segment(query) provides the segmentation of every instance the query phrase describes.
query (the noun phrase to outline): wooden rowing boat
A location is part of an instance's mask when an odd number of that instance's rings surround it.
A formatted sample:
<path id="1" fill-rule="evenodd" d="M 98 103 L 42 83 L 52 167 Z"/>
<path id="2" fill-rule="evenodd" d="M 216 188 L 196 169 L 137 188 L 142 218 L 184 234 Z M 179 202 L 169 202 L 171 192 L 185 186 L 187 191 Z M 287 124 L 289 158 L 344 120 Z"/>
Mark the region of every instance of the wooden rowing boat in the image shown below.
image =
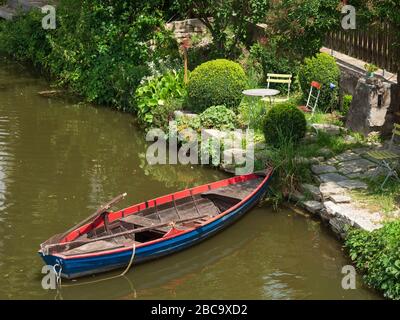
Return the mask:
<path id="1" fill-rule="evenodd" d="M 265 172 L 239 176 L 192 188 L 135 205 L 113 212 L 108 210 L 114 203 L 122 199 L 124 195 L 119 196 L 109 203 L 102 207 L 93 215 L 81 223 L 62 234 L 53 236 L 42 244 L 39 253 L 47 265 L 58 266 L 61 270 L 61 276 L 70 279 L 103 272 L 128 266 L 133 260 L 135 264 L 164 256 L 181 250 L 197 243 L 211 236 L 239 218 L 253 207 L 265 193 L 273 170 L 269 169 Z"/>

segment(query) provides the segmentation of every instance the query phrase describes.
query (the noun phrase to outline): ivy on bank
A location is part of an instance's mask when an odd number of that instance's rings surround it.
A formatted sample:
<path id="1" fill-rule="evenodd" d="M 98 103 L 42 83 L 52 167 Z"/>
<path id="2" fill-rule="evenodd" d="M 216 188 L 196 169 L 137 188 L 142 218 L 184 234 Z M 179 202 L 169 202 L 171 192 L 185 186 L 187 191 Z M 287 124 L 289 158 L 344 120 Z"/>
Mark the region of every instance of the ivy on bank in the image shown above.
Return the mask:
<path id="1" fill-rule="evenodd" d="M 13 21 L 0 23 L 0 54 L 11 56 L 19 61 L 30 62 L 57 80 L 60 85 L 67 86 L 75 93 L 82 96 L 88 101 L 112 106 L 124 110 L 131 109 L 135 104 L 134 93 L 142 78 L 153 73 L 155 69 L 168 62 L 165 57 L 172 59 L 178 57 L 177 45 L 171 33 L 165 30 L 163 15 L 158 9 L 158 1 L 95 1 L 85 0 L 78 2 L 74 0 L 61 0 L 57 8 L 57 27 L 54 31 L 41 29 L 41 20 L 43 16 L 40 12 L 34 11 L 18 17 Z"/>

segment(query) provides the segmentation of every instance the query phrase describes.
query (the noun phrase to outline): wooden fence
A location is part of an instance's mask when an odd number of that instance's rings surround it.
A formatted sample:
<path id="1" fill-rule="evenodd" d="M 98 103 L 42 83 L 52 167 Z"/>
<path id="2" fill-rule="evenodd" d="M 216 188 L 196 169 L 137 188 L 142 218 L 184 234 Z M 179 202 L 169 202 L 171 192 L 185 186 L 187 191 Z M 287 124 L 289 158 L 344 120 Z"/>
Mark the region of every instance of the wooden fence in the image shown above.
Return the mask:
<path id="1" fill-rule="evenodd" d="M 346 30 L 342 29 L 338 31 L 331 31 L 326 37 L 325 46 L 340 52 L 378 66 L 391 72 L 397 72 L 397 68 L 400 58 L 399 49 L 394 45 L 395 41 L 395 36 L 393 28 L 387 23 L 377 23 L 367 27 L 359 28 L 355 30 Z"/>

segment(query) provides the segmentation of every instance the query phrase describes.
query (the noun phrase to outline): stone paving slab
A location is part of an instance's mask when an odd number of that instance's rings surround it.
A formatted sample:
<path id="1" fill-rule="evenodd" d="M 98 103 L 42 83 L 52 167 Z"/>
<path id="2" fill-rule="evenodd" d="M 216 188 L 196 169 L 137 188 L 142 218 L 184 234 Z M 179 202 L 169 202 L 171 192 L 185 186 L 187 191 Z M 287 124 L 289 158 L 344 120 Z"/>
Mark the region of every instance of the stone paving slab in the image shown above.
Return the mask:
<path id="1" fill-rule="evenodd" d="M 376 167 L 377 165 L 369 160 L 360 158 L 361 159 L 352 160 L 339 163 L 339 172 L 346 175 L 347 174 L 363 172 L 365 172 L 371 169 Z"/>
<path id="2" fill-rule="evenodd" d="M 337 183 L 341 181 L 347 180 L 349 179 L 345 176 L 337 173 L 328 173 L 320 175 L 319 174 L 318 178 L 322 183 L 331 182 L 335 182 Z"/>
<path id="3" fill-rule="evenodd" d="M 319 201 L 321 200 L 321 194 L 320 190 L 317 186 L 309 184 L 302 184 L 302 189 L 310 194 L 314 200 Z"/>
<path id="4" fill-rule="evenodd" d="M 307 201 L 303 202 L 303 206 L 310 212 L 314 214 L 316 214 L 318 212 L 323 209 L 323 204 L 321 202 L 312 200 L 311 201 Z"/>
<path id="5" fill-rule="evenodd" d="M 340 162 L 349 161 L 354 160 L 361 159 L 360 155 L 354 152 L 346 152 L 334 157 Z"/>
<path id="6" fill-rule="evenodd" d="M 367 189 L 368 187 L 369 186 L 365 183 L 359 180 L 345 180 L 337 182 L 339 183 L 337 184 L 342 187 L 350 190 L 361 189 Z"/>
<path id="7" fill-rule="evenodd" d="M 383 168 L 376 168 L 363 172 L 359 172 L 346 175 L 351 179 L 373 179 L 377 177 L 377 176 L 381 176 L 387 174 L 387 171 Z"/>
<path id="8" fill-rule="evenodd" d="M 333 182 L 329 182 L 325 183 L 322 183 L 319 188 L 321 193 L 324 198 L 328 198 L 330 195 L 337 194 L 344 194 L 348 191 L 346 189 L 338 185 L 337 183 Z"/>
<path id="9" fill-rule="evenodd" d="M 332 173 L 337 172 L 337 170 L 334 166 L 326 165 L 313 165 L 311 168 L 311 169 L 313 173 L 318 175 L 326 173 Z"/>
<path id="10" fill-rule="evenodd" d="M 344 195 L 332 194 L 334 195 L 330 195 L 329 198 L 330 200 L 337 204 L 344 203 L 350 203 L 352 199 L 350 196 Z"/>

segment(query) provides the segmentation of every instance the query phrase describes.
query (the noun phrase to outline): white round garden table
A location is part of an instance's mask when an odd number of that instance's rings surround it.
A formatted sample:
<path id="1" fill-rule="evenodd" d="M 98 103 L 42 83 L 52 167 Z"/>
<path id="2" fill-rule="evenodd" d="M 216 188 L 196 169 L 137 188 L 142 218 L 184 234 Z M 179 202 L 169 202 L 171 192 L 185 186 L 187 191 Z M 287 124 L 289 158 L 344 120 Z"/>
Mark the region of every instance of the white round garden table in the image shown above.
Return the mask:
<path id="1" fill-rule="evenodd" d="M 268 97 L 270 101 L 271 106 L 272 104 L 272 97 L 277 95 L 281 92 L 279 90 L 273 89 L 247 89 L 249 90 L 245 90 L 242 92 L 245 96 L 252 97 L 257 97 L 264 98 Z"/>

